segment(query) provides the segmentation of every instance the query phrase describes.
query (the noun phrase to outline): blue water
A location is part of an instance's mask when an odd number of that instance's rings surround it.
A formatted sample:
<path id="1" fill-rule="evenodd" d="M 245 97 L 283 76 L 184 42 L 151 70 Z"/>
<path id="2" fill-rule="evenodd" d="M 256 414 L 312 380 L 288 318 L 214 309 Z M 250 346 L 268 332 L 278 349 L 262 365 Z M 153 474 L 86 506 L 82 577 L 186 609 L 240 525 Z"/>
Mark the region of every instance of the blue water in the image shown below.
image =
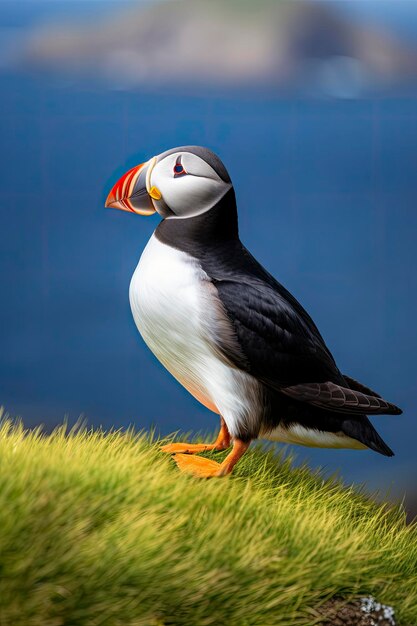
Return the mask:
<path id="1" fill-rule="evenodd" d="M 104 209 L 104 199 L 112 183 L 128 168 L 174 145 L 205 144 L 221 155 L 235 183 L 240 215 L 241 238 L 258 259 L 299 298 L 314 318 L 343 371 L 376 389 L 406 410 L 402 417 L 375 417 L 378 429 L 397 454 L 392 460 L 367 452 L 297 449 L 298 458 L 334 471 L 339 468 L 345 480 L 367 481 L 368 486 L 416 487 L 416 354 L 417 110 L 415 100 L 305 101 L 259 97 L 201 97 L 115 92 L 63 83 L 59 86 L 45 79 L 10 74 L 2 76 L 0 131 L 1 140 L 0 287 L 0 400 L 9 412 L 22 415 L 27 425 L 59 423 L 66 415 L 73 421 L 82 413 L 91 424 L 120 427 L 133 423 L 138 428 L 154 425 L 161 431 L 214 429 L 218 422 L 166 373 L 141 341 L 131 318 L 128 301 L 129 281 L 139 257 L 158 220 Z"/>

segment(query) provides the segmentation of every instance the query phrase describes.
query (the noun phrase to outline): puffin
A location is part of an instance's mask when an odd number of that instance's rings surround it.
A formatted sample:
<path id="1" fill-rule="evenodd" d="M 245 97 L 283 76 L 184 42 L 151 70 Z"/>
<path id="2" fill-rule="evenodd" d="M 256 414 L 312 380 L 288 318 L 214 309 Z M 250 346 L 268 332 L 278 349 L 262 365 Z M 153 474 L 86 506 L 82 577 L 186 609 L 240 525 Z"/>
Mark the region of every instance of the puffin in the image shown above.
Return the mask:
<path id="1" fill-rule="evenodd" d="M 219 157 L 206 147 L 184 146 L 168 150 L 129 170 L 113 185 L 104 206 L 142 215 L 158 214 L 162 218 L 143 251 L 130 283 L 129 296 L 133 318 L 144 341 L 160 362 L 197 400 L 220 417 L 220 432 L 213 443 L 171 443 L 162 447 L 163 451 L 172 455 L 180 470 L 193 476 L 208 478 L 228 475 L 253 441 L 259 438 L 286 443 L 325 448 L 370 449 L 386 456 L 394 455 L 369 420 L 367 415 L 402 414 L 402 410 L 368 387 L 341 372 L 313 320 L 295 297 L 258 262 L 240 241 L 235 193 L 229 174 Z M 209 451 L 222 451 L 230 448 L 221 463 L 198 453 Z"/>

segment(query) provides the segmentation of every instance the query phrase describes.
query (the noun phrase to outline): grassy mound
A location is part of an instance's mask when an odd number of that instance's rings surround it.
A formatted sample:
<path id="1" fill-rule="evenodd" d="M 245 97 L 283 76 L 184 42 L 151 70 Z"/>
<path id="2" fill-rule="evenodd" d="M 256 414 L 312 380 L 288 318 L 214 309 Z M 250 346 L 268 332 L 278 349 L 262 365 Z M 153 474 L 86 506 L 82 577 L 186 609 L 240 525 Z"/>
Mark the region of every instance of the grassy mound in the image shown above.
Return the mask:
<path id="1" fill-rule="evenodd" d="M 142 626 L 182 625 L 193 626 L 306 625 L 316 623 L 317 608 L 329 598 L 374 595 L 380 601 L 394 606 L 400 626 L 417 625 L 417 528 L 405 524 L 405 515 L 399 510 L 388 510 L 350 490 L 326 481 L 304 469 L 293 469 L 290 462 L 255 448 L 242 459 L 231 477 L 202 481 L 181 475 L 170 458 L 158 451 L 159 443 L 132 433 L 75 432 L 67 434 L 63 428 L 48 436 L 25 432 L 5 421 L 0 430 L 0 624 L 18 626 Z"/>

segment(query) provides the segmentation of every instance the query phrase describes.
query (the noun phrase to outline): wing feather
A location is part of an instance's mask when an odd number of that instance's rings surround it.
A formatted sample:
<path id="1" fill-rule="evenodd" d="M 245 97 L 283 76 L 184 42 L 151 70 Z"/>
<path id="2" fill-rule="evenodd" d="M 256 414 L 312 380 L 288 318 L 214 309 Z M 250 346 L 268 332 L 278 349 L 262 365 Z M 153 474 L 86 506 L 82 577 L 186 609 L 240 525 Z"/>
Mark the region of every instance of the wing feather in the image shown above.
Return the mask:
<path id="1" fill-rule="evenodd" d="M 401 410 L 397 407 L 381 398 L 373 395 L 371 396 L 356 390 L 343 387 L 330 382 L 324 383 L 308 383 L 282 388 L 281 391 L 286 395 L 300 401 L 309 403 L 322 408 L 331 409 L 338 412 L 356 414 L 354 413 L 367 414 L 400 414 Z"/>

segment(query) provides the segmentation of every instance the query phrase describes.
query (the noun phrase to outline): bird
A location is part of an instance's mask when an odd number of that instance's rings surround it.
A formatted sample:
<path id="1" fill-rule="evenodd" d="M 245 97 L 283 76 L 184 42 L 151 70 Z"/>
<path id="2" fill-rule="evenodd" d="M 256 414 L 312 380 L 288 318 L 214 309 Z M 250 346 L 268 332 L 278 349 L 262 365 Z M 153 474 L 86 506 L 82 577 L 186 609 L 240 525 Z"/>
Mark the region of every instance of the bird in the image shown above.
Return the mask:
<path id="1" fill-rule="evenodd" d="M 370 449 L 386 456 L 394 454 L 370 422 L 368 415 L 401 414 L 401 410 L 368 387 L 341 372 L 313 320 L 295 297 L 251 255 L 239 238 L 237 206 L 233 184 L 224 164 L 214 152 L 202 146 L 182 146 L 167 150 L 130 169 L 114 184 L 104 206 L 144 215 L 158 214 L 162 218 L 144 249 L 130 282 L 129 297 L 134 321 L 146 344 L 168 371 L 202 404 L 221 418 L 219 434 L 213 443 L 169 443 L 161 449 L 172 455 L 181 471 L 203 479 L 229 475 L 254 440 L 260 438 L 279 442 L 325 448 Z M 229 450 L 221 463 L 200 453 Z"/>

